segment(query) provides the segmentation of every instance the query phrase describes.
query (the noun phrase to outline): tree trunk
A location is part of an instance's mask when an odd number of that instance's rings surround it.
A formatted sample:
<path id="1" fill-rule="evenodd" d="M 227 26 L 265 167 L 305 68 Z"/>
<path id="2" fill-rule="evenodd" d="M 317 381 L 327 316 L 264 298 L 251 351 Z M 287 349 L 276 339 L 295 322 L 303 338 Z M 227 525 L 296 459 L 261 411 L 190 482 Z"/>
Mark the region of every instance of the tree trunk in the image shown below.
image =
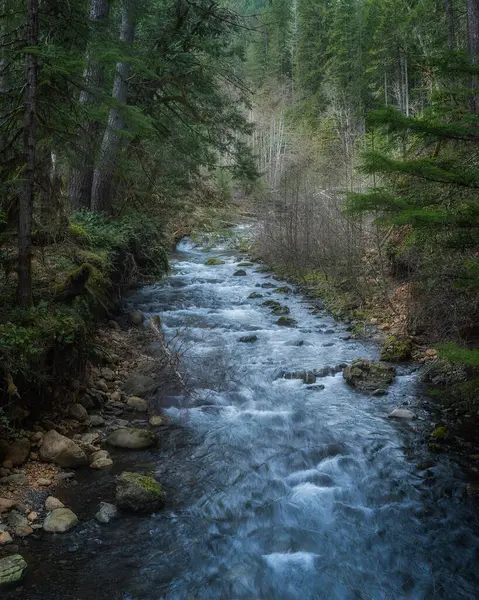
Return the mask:
<path id="1" fill-rule="evenodd" d="M 18 281 L 17 296 L 19 305 L 26 308 L 32 304 L 31 252 L 32 218 L 35 190 L 36 146 L 36 124 L 38 61 L 36 53 L 32 52 L 25 52 L 25 64 L 26 84 L 24 98 L 23 148 L 25 165 L 24 174 L 23 189 L 20 196 L 19 211 L 18 244 Z M 27 47 L 32 48 L 38 46 L 38 0 L 27 0 Z"/>
<path id="2" fill-rule="evenodd" d="M 101 147 L 98 167 L 94 171 L 92 187 L 92 196 L 91 209 L 98 212 L 111 212 L 111 197 L 113 178 L 122 140 L 121 135 L 125 127 L 123 108 L 127 101 L 129 69 L 129 65 L 126 61 L 117 64 L 112 96 L 116 105 L 111 109 L 106 130 L 104 134 Z M 120 40 L 124 46 L 131 46 L 134 40 L 135 32 L 135 0 L 126 0 L 123 8 Z"/>
<path id="3" fill-rule="evenodd" d="M 479 64 L 479 0 L 466 0 L 467 10 L 468 36 L 468 43 L 469 61 L 472 66 Z M 472 112 L 479 112 L 478 77 L 474 75 L 471 78 L 471 86 L 472 94 L 470 103 Z"/>
<path id="4" fill-rule="evenodd" d="M 79 140 L 76 146 L 78 166 L 71 171 L 68 193 L 71 209 L 76 210 L 89 209 L 91 202 L 91 192 L 93 177 L 95 149 L 95 142 L 99 132 L 99 124 L 96 120 L 92 119 L 86 123 L 85 127 L 78 132 Z M 90 47 L 87 51 L 87 65 L 84 75 L 84 89 L 80 94 L 79 101 L 80 105 L 93 105 L 98 103 L 98 97 L 104 85 L 104 66 L 96 61 Z M 103 23 L 109 18 L 110 0 L 91 0 L 90 11 L 90 20 L 93 26 Z"/>

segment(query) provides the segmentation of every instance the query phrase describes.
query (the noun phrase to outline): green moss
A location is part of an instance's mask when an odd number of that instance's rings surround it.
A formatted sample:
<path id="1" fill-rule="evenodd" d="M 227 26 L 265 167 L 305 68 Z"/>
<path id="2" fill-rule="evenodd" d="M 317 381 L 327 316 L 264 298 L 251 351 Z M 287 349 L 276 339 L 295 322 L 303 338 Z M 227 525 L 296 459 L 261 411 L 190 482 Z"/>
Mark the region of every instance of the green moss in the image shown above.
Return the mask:
<path id="1" fill-rule="evenodd" d="M 448 434 L 448 432 L 447 428 L 443 426 L 439 426 L 432 432 L 430 437 L 433 439 L 437 441 L 442 441 L 446 439 Z"/>
<path id="2" fill-rule="evenodd" d="M 124 472 L 120 477 L 129 481 L 133 481 L 140 487 L 146 491 L 152 494 L 164 502 L 164 495 L 161 484 L 151 477 L 142 475 L 136 473 L 128 472 Z"/>
<path id="3" fill-rule="evenodd" d="M 221 265 L 225 264 L 225 262 L 217 258 L 211 258 L 207 260 L 206 260 L 204 264 L 208 266 L 212 266 Z"/>
<path id="4" fill-rule="evenodd" d="M 380 358 L 382 361 L 395 362 L 405 361 L 411 359 L 412 346 L 412 342 L 410 338 L 406 337 L 394 336 L 395 335 L 389 337 L 383 346 Z"/>
<path id="5" fill-rule="evenodd" d="M 292 289 L 290 287 L 286 286 L 282 286 L 275 289 L 274 290 L 275 293 L 290 294 L 292 293 Z"/>

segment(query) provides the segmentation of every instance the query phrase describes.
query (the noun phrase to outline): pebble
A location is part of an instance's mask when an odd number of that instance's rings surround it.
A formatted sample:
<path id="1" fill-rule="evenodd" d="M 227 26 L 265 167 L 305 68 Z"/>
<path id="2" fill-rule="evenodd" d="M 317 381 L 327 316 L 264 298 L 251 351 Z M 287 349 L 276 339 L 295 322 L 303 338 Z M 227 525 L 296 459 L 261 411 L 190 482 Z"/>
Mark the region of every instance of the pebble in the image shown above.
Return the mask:
<path id="1" fill-rule="evenodd" d="M 58 499 L 52 496 L 48 496 L 45 502 L 45 509 L 48 511 L 52 511 L 56 509 L 63 508 L 64 508 L 64 504 Z"/>
<path id="2" fill-rule="evenodd" d="M 49 479 L 45 478 L 40 478 L 37 480 L 37 484 L 41 486 L 50 486 L 52 483 L 53 482 Z"/>

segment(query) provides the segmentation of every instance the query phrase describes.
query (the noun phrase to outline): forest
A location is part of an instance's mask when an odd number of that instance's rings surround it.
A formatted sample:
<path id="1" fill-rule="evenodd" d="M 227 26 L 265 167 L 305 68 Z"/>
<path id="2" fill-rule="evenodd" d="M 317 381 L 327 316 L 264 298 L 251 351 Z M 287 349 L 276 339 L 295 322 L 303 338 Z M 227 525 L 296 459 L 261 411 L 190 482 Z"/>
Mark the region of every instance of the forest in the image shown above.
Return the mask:
<path id="1" fill-rule="evenodd" d="M 479 428 L 479 0 L 0 0 L 0 586 L 11 600 L 138 600 L 369 599 L 468 600 L 479 596 L 478 554 Z"/>

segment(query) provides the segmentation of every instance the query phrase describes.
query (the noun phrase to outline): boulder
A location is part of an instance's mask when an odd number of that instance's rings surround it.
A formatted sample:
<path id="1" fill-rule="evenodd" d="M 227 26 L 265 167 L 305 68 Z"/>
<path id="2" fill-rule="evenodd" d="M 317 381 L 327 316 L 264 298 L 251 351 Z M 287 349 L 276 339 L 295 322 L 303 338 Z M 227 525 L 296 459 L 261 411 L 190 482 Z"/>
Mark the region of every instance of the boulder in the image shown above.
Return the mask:
<path id="1" fill-rule="evenodd" d="M 68 508 L 57 508 L 50 513 L 46 518 L 43 525 L 44 530 L 51 533 L 63 533 L 68 531 L 77 525 L 79 521 L 77 516 Z"/>
<path id="2" fill-rule="evenodd" d="M 394 335 L 389 337 L 383 346 L 381 351 L 380 360 L 388 362 L 400 362 L 410 360 L 413 346 L 411 338 L 406 336 L 398 336 Z"/>
<path id="3" fill-rule="evenodd" d="M 124 472 L 117 478 L 116 497 L 117 505 L 121 508 L 127 509 L 139 512 L 152 512 L 162 507 L 164 503 L 164 496 L 161 485 L 153 478 L 129 472 Z"/>
<path id="4" fill-rule="evenodd" d="M 277 325 L 287 327 L 294 327 L 297 325 L 297 321 L 294 319 L 289 317 L 283 316 L 281 316 L 276 322 Z"/>
<path id="5" fill-rule="evenodd" d="M 370 360 L 358 359 L 344 369 L 343 376 L 347 383 L 353 387 L 363 391 L 367 391 L 371 392 L 380 389 L 384 389 L 393 383 L 396 371 L 394 367 Z"/>
<path id="6" fill-rule="evenodd" d="M 7 519 L 8 527 L 13 528 L 26 526 L 30 525 L 28 519 L 20 512 L 16 510 L 12 510 L 8 515 Z"/>
<path id="7" fill-rule="evenodd" d="M 95 460 L 90 464 L 90 468 L 98 470 L 101 469 L 109 467 L 113 465 L 113 461 L 109 458 L 103 457 L 104 458 L 99 458 Z"/>
<path id="8" fill-rule="evenodd" d="M 149 424 L 153 427 L 158 427 L 162 425 L 163 425 L 163 419 L 162 417 L 158 415 L 153 415 L 149 420 Z"/>
<path id="9" fill-rule="evenodd" d="M 52 496 L 48 496 L 45 502 L 45 509 L 49 512 L 55 510 L 55 509 L 64 508 L 64 504 L 58 499 Z"/>
<path id="10" fill-rule="evenodd" d="M 332 369 L 328 366 L 323 366 L 323 367 L 316 369 L 313 371 L 316 376 L 316 377 L 323 378 L 328 376 L 332 374 Z"/>
<path id="11" fill-rule="evenodd" d="M 88 417 L 88 413 L 86 409 L 82 404 L 78 403 L 71 405 L 69 412 L 70 416 L 74 419 L 79 421 L 83 421 L 87 419 Z"/>
<path id="12" fill-rule="evenodd" d="M 274 289 L 276 288 L 275 284 L 270 283 L 266 282 L 268 283 L 262 283 L 260 287 L 264 289 Z"/>
<path id="13" fill-rule="evenodd" d="M 282 378 L 287 379 L 298 379 L 302 380 L 306 384 L 313 384 L 317 381 L 314 372 L 308 371 L 291 371 L 282 373 Z"/>
<path id="14" fill-rule="evenodd" d="M 50 430 L 44 437 L 44 442 L 39 451 L 40 457 L 44 462 L 51 462 L 65 468 L 74 468 L 84 466 L 88 464 L 87 456 L 77 443 L 58 433 L 54 430 Z"/>
<path id="15" fill-rule="evenodd" d="M 0 559 L 0 586 L 16 583 L 23 578 L 27 569 L 27 564 L 21 555 L 17 554 Z"/>
<path id="16" fill-rule="evenodd" d="M 148 404 L 147 403 L 143 398 L 133 396 L 128 398 L 126 403 L 129 409 L 132 410 L 139 412 L 147 412 L 148 408 Z"/>
<path id="17" fill-rule="evenodd" d="M 117 507 L 113 504 L 105 502 L 101 502 L 99 510 L 96 514 L 95 517 L 98 522 L 104 524 L 108 524 L 110 521 L 118 516 L 118 511 Z"/>
<path id="18" fill-rule="evenodd" d="M 23 464 L 27 458 L 29 454 L 30 450 L 30 441 L 25 438 L 21 438 L 23 439 L 16 440 L 9 445 L 5 458 L 5 462 L 10 462 L 14 466 L 19 466 Z"/>
<path id="19" fill-rule="evenodd" d="M 136 374 L 129 378 L 126 382 L 124 386 L 124 391 L 128 396 L 143 397 L 154 390 L 157 384 L 153 378 L 140 374 Z"/>
<path id="20" fill-rule="evenodd" d="M 245 343 L 252 343 L 257 341 L 258 340 L 258 336 L 254 335 L 249 335 L 247 336 L 239 337 L 238 342 Z"/>
<path id="21" fill-rule="evenodd" d="M 255 292 L 252 292 L 248 297 L 248 299 L 258 299 L 263 298 L 263 294 Z"/>
<path id="22" fill-rule="evenodd" d="M 239 269 L 233 273 L 233 276 L 246 276 L 247 274 L 247 272 L 245 270 Z"/>
<path id="23" fill-rule="evenodd" d="M 214 266 L 221 265 L 225 264 L 225 262 L 217 258 L 211 258 L 207 260 L 206 260 L 204 264 L 208 266 Z"/>
<path id="24" fill-rule="evenodd" d="M 121 428 L 114 431 L 108 436 L 106 442 L 114 447 L 130 449 L 143 449 L 151 447 L 157 444 L 158 438 L 156 434 L 150 430 L 133 428 L 129 429 L 125 428 Z"/>
<path id="25" fill-rule="evenodd" d="M 128 314 L 128 319 L 131 325 L 136 326 L 141 326 L 145 320 L 145 317 L 142 312 L 138 311 L 133 311 Z"/>
<path id="26" fill-rule="evenodd" d="M 407 420 L 411 420 L 416 418 L 416 415 L 411 411 L 407 409 L 397 408 L 396 408 L 387 416 L 390 418 L 403 419 Z"/>

